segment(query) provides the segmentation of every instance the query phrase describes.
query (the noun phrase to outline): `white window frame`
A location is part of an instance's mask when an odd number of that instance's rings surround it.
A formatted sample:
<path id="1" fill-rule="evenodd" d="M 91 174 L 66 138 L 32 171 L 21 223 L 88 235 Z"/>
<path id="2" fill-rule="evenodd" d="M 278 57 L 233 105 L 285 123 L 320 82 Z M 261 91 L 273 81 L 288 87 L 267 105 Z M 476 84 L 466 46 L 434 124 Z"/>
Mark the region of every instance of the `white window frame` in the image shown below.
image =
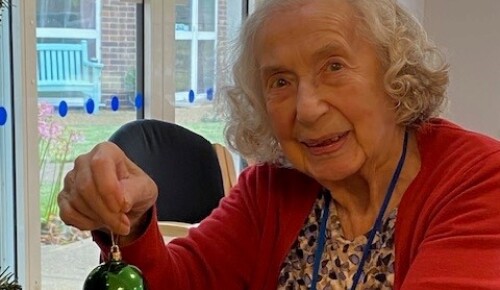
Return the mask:
<path id="1" fill-rule="evenodd" d="M 15 97 L 14 108 L 14 125 L 15 137 L 14 141 L 15 153 L 16 220 L 17 221 L 16 230 L 17 268 L 19 281 L 23 285 L 23 289 L 36 290 L 40 289 L 41 272 L 40 251 L 40 239 L 39 198 L 38 194 L 39 188 L 37 115 L 38 117 L 36 79 L 36 71 L 34 67 L 36 56 L 35 46 L 36 36 L 35 30 L 36 24 L 36 1 L 12 0 L 13 30 L 17 35 L 12 35 L 13 45 L 12 58 L 14 70 L 12 76 L 14 85 L 13 92 Z"/>
<path id="2" fill-rule="evenodd" d="M 10 32 L 8 7 L 1 11 L 3 16 L 0 27 L 0 104 L 7 109 L 8 118 L 6 124 L 0 128 L 0 161 L 0 193 L 0 266 L 7 267 L 15 271 L 16 267 L 15 242 L 14 195 L 14 182 L 13 165 L 14 160 L 12 155 L 13 149 L 12 131 L 13 125 L 11 120 L 12 116 L 8 109 L 12 107 L 11 96 L 12 96 L 11 87 L 10 44 Z"/>
<path id="3" fill-rule="evenodd" d="M 175 122 L 175 77 L 174 73 L 175 53 L 171 48 L 175 44 L 174 40 L 175 22 L 175 5 L 174 1 L 166 1 L 144 0 L 144 17 L 145 21 L 144 26 L 144 95 L 149 98 L 144 107 L 145 118 L 165 120 L 171 122 Z"/>

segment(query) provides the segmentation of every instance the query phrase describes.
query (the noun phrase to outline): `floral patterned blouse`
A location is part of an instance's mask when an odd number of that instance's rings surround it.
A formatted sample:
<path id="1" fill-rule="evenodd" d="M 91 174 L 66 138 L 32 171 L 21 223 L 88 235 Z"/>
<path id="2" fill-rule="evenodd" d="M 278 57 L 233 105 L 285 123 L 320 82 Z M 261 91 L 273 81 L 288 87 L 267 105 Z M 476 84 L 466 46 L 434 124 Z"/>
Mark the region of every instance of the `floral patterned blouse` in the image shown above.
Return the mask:
<path id="1" fill-rule="evenodd" d="M 330 202 L 330 214 L 327 225 L 325 247 L 322 257 L 317 286 L 318 290 L 350 289 L 357 266 L 363 254 L 363 248 L 368 239 L 368 234 L 357 237 L 353 240 L 349 240 L 344 237 L 334 202 Z M 278 281 L 278 290 L 310 289 L 315 254 L 319 232 L 319 228 L 322 211 L 325 201 L 322 193 L 316 201 L 314 206 L 290 252 L 283 262 Z M 384 219 L 381 233 L 377 232 L 372 244 L 372 249 L 364 265 L 364 271 L 358 283 L 357 289 L 392 289 L 394 278 L 394 233 L 397 209 L 393 209 Z"/>

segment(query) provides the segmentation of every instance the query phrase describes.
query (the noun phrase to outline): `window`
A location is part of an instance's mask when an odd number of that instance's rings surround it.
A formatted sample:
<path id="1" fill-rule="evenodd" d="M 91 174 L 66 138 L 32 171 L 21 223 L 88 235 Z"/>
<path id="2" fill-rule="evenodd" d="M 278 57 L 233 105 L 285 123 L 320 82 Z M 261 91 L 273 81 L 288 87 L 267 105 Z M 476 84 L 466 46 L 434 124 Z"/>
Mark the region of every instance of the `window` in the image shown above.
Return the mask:
<path id="1" fill-rule="evenodd" d="M 217 37 L 217 9 L 215 0 L 176 0 L 176 7 L 175 37 L 176 41 L 176 103 L 188 102 L 193 103 L 196 99 L 203 98 L 210 98 L 215 85 L 214 79 L 215 71 L 215 48 Z"/>
<path id="2" fill-rule="evenodd" d="M 225 49 L 230 41 L 234 39 L 243 19 L 244 8 L 246 4 L 242 1 L 216 0 L 176 0 L 175 31 L 175 121 L 180 124 L 202 135 L 212 142 L 224 144 L 223 129 L 224 125 L 220 116 L 214 108 L 213 104 L 217 89 L 217 85 L 223 76 L 219 75 L 217 70 L 225 64 Z"/>
<path id="3" fill-rule="evenodd" d="M 142 116 L 175 121 L 202 134 L 210 140 L 222 142 L 222 122 L 212 108 L 218 81 L 217 69 L 224 60 L 218 49 L 231 39 L 241 22 L 242 3 L 230 0 L 197 1 L 146 1 L 145 7 L 142 0 L 42 0 L 32 1 L 12 0 L 13 29 L 11 34 L 8 17 L 4 12 L 0 36 L 0 263 L 15 267 L 25 289 L 80 289 L 87 274 L 98 262 L 98 249 L 89 241 L 87 233 L 64 226 L 58 218 L 55 198 L 62 176 L 71 168 L 74 157 L 108 138 L 121 124 Z M 178 8 L 179 21 L 175 21 L 174 5 Z M 178 55 L 170 54 L 175 46 L 179 46 Z M 96 82 L 92 77 L 95 69 L 99 75 Z M 32 19 L 36 19 L 36 28 L 31 25 Z M 176 78 L 173 67 L 179 67 Z"/>
<path id="4" fill-rule="evenodd" d="M 96 30 L 98 26 L 97 19 L 98 21 L 96 10 L 100 5 L 100 3 L 93 3 L 93 1 L 85 1 L 48 0 L 44 1 L 37 1 L 37 28 L 65 28 L 88 29 Z"/>
<path id="5" fill-rule="evenodd" d="M 141 42 L 143 30 L 141 21 L 143 8 L 141 1 L 106 0 L 37 0 L 37 26 L 36 30 L 37 64 L 38 121 L 40 166 L 40 215 L 42 289 L 81 289 L 86 276 L 99 262 L 99 250 L 90 238 L 90 234 L 65 225 L 58 216 L 57 199 L 65 174 L 72 168 L 73 160 L 80 154 L 87 152 L 96 144 L 104 141 L 123 124 L 143 114 L 143 90 L 137 86 L 137 75 L 142 76 L 142 46 Z"/>

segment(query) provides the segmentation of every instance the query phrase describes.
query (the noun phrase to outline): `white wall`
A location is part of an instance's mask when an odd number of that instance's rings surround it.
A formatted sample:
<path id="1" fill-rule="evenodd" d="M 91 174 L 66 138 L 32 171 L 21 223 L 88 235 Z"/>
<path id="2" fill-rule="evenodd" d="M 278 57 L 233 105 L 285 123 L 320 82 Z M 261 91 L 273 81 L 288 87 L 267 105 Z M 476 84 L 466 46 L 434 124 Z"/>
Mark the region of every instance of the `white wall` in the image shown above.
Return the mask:
<path id="1" fill-rule="evenodd" d="M 424 18 L 425 8 L 425 0 L 399 0 L 397 1 L 401 4 L 409 11 L 414 15 L 415 15 L 417 19 L 422 22 Z"/>
<path id="2" fill-rule="evenodd" d="M 451 83 L 448 91 L 450 102 L 446 116 L 460 124 L 468 128 L 486 133 L 500 140 L 500 0 L 425 0 L 425 9 L 424 24 L 430 37 L 439 45 L 445 48 L 451 67 Z"/>

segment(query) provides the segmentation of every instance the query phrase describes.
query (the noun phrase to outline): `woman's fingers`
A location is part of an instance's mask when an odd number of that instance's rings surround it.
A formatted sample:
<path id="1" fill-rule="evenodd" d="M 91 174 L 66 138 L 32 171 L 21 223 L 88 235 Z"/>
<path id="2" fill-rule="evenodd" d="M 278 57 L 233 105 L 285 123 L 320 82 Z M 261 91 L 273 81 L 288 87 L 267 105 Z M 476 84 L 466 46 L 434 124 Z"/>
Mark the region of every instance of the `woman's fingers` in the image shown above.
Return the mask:
<path id="1" fill-rule="evenodd" d="M 117 213 L 121 212 L 125 205 L 125 201 L 123 189 L 119 180 L 128 177 L 128 172 L 125 164 L 126 156 L 115 144 L 108 142 L 98 145 L 93 151 L 95 152 L 90 161 L 90 167 L 86 170 L 90 170 L 89 176 L 91 176 L 95 187 L 95 191 L 99 193 L 102 200 L 112 213 Z"/>
<path id="2" fill-rule="evenodd" d="M 63 221 L 67 224 L 78 228 L 82 230 L 93 230 L 99 228 L 100 224 L 95 218 L 91 218 L 88 214 L 91 212 L 83 201 L 81 202 L 75 201 L 75 197 L 67 192 L 64 188 L 58 196 L 58 203 L 60 210 L 60 216 Z"/>
<path id="3" fill-rule="evenodd" d="M 120 210 L 124 201 L 123 192 L 116 174 L 116 169 L 114 163 L 122 162 L 120 155 L 111 153 L 117 150 L 117 147 L 109 146 L 109 144 L 103 144 L 95 147 L 90 153 L 79 156 L 74 163 L 74 168 L 66 176 L 64 180 L 64 187 L 58 198 L 61 211 L 61 218 L 67 223 L 82 229 L 88 229 L 92 230 L 105 226 L 121 234 L 129 232 L 129 226 L 128 219 L 124 218 L 124 213 Z M 118 157 L 118 162 L 112 159 Z"/>
<path id="4" fill-rule="evenodd" d="M 120 235 L 129 235 L 130 230 L 154 203 L 157 195 L 157 188 L 153 181 L 140 168 L 127 158 L 118 146 L 109 142 L 105 142 L 98 145 L 89 153 L 78 157 L 75 161 L 74 169 L 68 172 L 64 180 L 64 187 L 58 197 L 59 204 L 61 211 L 60 215 L 64 222 L 86 230 L 91 230 L 107 228 Z"/>
<path id="5" fill-rule="evenodd" d="M 63 221 L 68 225 L 74 226 L 82 230 L 93 230 L 99 228 L 99 223 L 95 221 L 95 219 L 88 217 L 85 211 L 81 211 L 74 207 L 74 204 L 72 204 L 66 199 L 65 199 L 63 195 L 59 195 L 58 200 L 59 205 L 60 209 L 60 216 Z"/>
<path id="6" fill-rule="evenodd" d="M 115 201 L 107 195 L 113 195 L 113 191 L 110 189 L 102 191 L 97 188 L 94 181 L 94 183 L 87 183 L 86 186 L 87 193 L 83 194 L 78 194 L 72 204 L 75 209 L 83 215 L 94 221 L 98 228 L 105 227 L 118 234 L 123 235 L 128 234 L 130 226 L 128 219 L 124 219 L 125 213 L 119 210 L 113 209 L 111 207 L 119 202 L 118 200 Z M 86 177 L 89 174 L 85 174 Z M 122 195 L 120 192 L 118 195 Z M 110 207 L 110 202 L 112 203 Z"/>
<path id="7" fill-rule="evenodd" d="M 109 214 L 109 210 L 102 210 L 103 206 L 98 200 L 97 195 L 93 190 L 93 186 L 88 182 L 81 182 L 86 184 L 84 188 L 89 193 L 81 194 L 79 193 L 74 183 L 78 179 L 76 171 L 72 170 L 66 175 L 64 187 L 58 197 L 58 202 L 60 209 L 60 216 L 65 223 L 75 226 L 83 230 L 93 230 L 107 226 L 105 220 L 109 218 L 101 216 L 104 215 Z M 112 220 L 120 220 L 120 215 L 118 212 Z M 83 176 L 82 171 L 78 176 Z"/>

